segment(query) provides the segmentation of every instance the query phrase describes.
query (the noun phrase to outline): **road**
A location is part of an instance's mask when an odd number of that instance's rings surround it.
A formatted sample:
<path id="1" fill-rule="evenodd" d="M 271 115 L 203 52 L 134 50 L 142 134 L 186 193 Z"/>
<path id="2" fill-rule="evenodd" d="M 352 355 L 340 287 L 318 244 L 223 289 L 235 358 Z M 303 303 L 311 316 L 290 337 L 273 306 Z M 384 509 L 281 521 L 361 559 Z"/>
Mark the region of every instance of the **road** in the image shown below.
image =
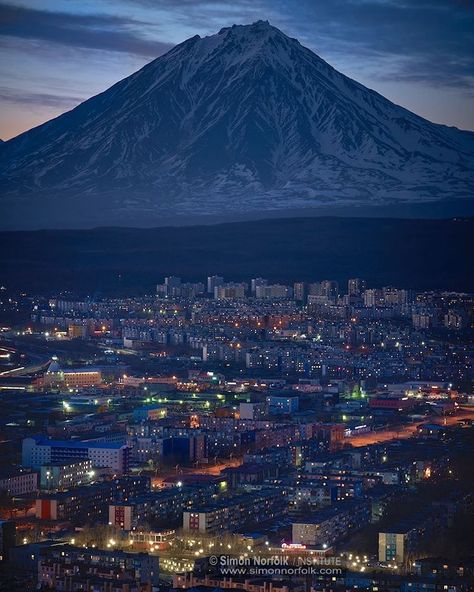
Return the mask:
<path id="1" fill-rule="evenodd" d="M 417 426 L 423 423 L 438 423 L 449 426 L 457 424 L 461 419 L 469 419 L 474 420 L 474 409 L 461 408 L 456 415 L 447 417 L 433 416 L 425 420 L 412 424 L 401 426 L 396 429 L 392 429 L 376 432 L 365 433 L 352 437 L 346 439 L 346 441 L 356 447 L 362 447 L 367 445 L 399 439 L 404 439 L 412 437 L 416 432 Z"/>
<path id="2" fill-rule="evenodd" d="M 225 468 L 238 466 L 242 464 L 242 458 L 233 458 L 225 461 L 221 461 L 217 464 L 202 465 L 198 467 L 180 467 L 174 470 L 168 470 L 164 473 L 162 473 L 152 478 L 152 483 L 154 487 L 162 487 L 165 479 L 171 477 L 175 477 L 179 475 L 184 475 L 201 474 L 219 476 L 220 472 Z"/>

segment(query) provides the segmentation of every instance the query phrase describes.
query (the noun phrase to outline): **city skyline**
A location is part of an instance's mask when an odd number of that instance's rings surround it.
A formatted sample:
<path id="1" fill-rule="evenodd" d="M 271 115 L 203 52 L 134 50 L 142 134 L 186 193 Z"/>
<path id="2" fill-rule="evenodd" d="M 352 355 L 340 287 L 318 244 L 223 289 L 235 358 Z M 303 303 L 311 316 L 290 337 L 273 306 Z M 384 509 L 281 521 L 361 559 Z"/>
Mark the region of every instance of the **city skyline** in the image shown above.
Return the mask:
<path id="1" fill-rule="evenodd" d="M 210 275 L 193 284 L 169 274 L 147 295 L 124 294 L 89 298 L 53 289 L 32 294 L 2 290 L 0 294 L 0 427 L 4 435 L 0 487 L 0 582 L 9 590 L 33 591 L 39 585 L 59 588 L 93 581 L 96 591 L 109 592 L 112 580 L 117 591 L 156 592 L 237 587 L 247 592 L 268 592 L 268 585 L 280 586 L 278 577 L 292 576 L 292 587 L 277 588 L 284 592 L 343 592 L 390 585 L 394 592 L 428 585 L 449 586 L 456 592 L 469 592 L 474 566 L 472 561 L 473 477 L 468 468 L 474 448 L 474 398 L 472 394 L 472 352 L 473 294 L 371 287 L 364 278 L 354 276 L 342 284 L 332 280 L 281 285 L 267 280 L 264 269 L 244 283 L 230 282 L 221 275 Z"/>
<path id="2" fill-rule="evenodd" d="M 0 592 L 66 591 L 101 592 L 408 592 L 473 592 L 474 575 L 474 275 L 468 270 L 474 247 L 474 3 L 467 0 L 0 0 L 0 76 L 0 201 Z"/>

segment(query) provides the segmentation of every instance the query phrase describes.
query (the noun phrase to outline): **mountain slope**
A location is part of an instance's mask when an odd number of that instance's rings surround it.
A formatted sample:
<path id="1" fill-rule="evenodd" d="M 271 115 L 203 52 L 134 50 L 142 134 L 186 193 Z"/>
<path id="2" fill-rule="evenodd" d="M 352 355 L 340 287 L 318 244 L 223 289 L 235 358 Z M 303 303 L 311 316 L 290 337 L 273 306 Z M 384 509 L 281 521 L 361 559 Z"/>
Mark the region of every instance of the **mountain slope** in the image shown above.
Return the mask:
<path id="1" fill-rule="evenodd" d="M 247 26 L 233 26 L 207 38 L 193 37 L 122 81 L 69 112 L 0 146 L 0 177 L 3 197 L 1 205 L 14 227 L 29 217 L 42 226 L 61 218 L 66 226 L 135 221 L 143 224 L 159 222 L 160 218 L 308 208 L 336 204 L 385 204 L 453 198 L 465 199 L 473 196 L 474 134 L 429 123 L 341 74 L 309 50 L 263 21 Z"/>

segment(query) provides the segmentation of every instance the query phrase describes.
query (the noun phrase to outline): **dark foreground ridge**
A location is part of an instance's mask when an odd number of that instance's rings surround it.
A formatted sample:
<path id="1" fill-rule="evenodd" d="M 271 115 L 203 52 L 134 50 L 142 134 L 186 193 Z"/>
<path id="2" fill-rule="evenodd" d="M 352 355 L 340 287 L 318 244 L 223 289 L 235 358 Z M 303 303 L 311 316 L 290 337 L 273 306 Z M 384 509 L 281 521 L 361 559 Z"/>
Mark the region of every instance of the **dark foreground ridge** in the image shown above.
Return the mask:
<path id="1" fill-rule="evenodd" d="M 236 280 L 262 275 L 272 280 L 286 282 L 315 280 L 331 278 L 343 281 L 350 277 L 363 277 L 373 286 L 392 285 L 422 290 L 435 289 L 474 291 L 474 278 L 468 273 L 469 257 L 474 245 L 474 218 L 443 220 L 428 220 L 313 217 L 278 219 L 220 224 L 212 226 L 168 227 L 149 229 L 121 228 L 99 228 L 91 230 L 54 230 L 0 233 L 0 280 L 9 288 L 38 293 L 69 289 L 82 293 L 102 293 L 107 294 L 150 291 L 164 275 L 174 274 L 190 280 L 217 273 Z"/>

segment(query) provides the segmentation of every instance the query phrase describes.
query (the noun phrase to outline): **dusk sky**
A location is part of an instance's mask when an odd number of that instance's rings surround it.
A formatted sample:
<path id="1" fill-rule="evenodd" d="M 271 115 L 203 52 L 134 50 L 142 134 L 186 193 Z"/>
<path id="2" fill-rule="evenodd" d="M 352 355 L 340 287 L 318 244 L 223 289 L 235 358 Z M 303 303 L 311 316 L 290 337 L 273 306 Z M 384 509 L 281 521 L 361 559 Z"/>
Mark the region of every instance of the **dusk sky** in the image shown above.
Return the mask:
<path id="1" fill-rule="evenodd" d="M 209 0 L 12 0 L 0 5 L 0 42 L 3 56 L 0 65 L 0 138 L 7 139 L 64 112 L 130 74 L 174 45 L 196 34 L 203 36 L 216 33 L 223 26 L 249 23 L 259 19 L 267 20 L 314 51 L 337 69 L 416 113 L 436 122 L 474 130 L 473 90 L 474 86 L 474 0 L 233 0 L 229 2 Z"/>

